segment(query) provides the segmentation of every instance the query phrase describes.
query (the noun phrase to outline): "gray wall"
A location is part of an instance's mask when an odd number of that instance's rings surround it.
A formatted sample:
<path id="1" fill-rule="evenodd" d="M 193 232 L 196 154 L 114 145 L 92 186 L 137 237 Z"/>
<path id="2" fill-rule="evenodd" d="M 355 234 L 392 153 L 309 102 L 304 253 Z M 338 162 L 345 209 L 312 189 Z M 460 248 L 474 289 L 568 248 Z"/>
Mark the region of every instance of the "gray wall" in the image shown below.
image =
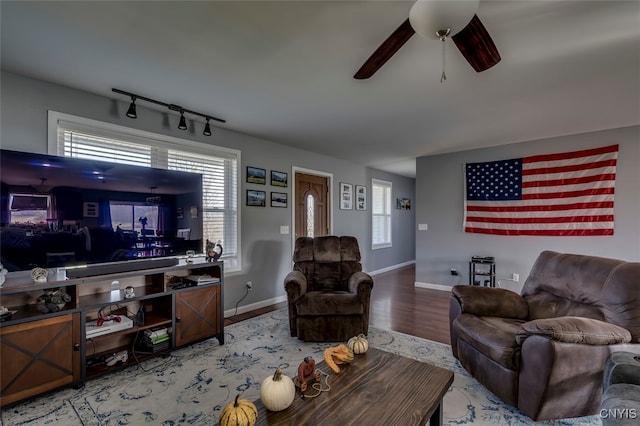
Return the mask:
<path id="1" fill-rule="evenodd" d="M 416 200 L 416 223 L 428 223 L 428 231 L 418 231 L 416 246 L 416 282 L 421 283 L 447 285 L 457 284 L 459 279 L 466 284 L 468 279 L 468 261 L 472 255 L 495 256 L 497 274 L 502 286 L 519 292 L 526 277 L 539 252 L 546 249 L 564 252 L 588 254 L 636 261 L 640 260 L 640 126 L 568 136 L 435 156 L 422 157 L 417 159 Z M 464 233 L 462 229 L 463 217 L 463 163 L 478 162 L 515 158 L 530 155 L 579 150 L 619 143 L 614 210 L 615 227 L 613 236 L 603 237 L 550 237 L 498 236 Z M 506 280 L 513 273 L 518 273 L 521 279 L 518 283 Z M 450 268 L 455 268 L 464 273 L 459 278 L 450 275 Z"/>
<path id="2" fill-rule="evenodd" d="M 339 181 L 367 186 L 369 197 L 371 176 L 393 181 L 394 192 L 398 189 L 399 195 L 414 197 L 415 180 L 372 169 L 340 159 L 303 151 L 261 139 L 215 127 L 211 137 L 200 135 L 203 123 L 198 123 L 198 132 L 177 130 L 177 119 L 175 115 L 145 108 L 143 103 L 138 103 L 138 119 L 132 120 L 124 116 L 128 106 L 127 100 L 120 96 L 109 98 L 3 71 L 1 75 L 1 119 L 0 146 L 5 149 L 42 153 L 47 152 L 47 111 L 50 110 L 213 145 L 241 150 L 242 183 L 240 188 L 242 272 L 226 276 L 225 299 L 225 310 L 232 309 L 244 293 L 246 281 L 253 281 L 253 289 L 240 305 L 255 304 L 284 296 L 283 277 L 291 270 L 292 236 L 280 234 L 280 225 L 286 225 L 293 229 L 291 208 L 245 207 L 245 189 L 250 188 L 289 193 L 291 199 L 291 185 L 287 188 L 251 185 L 244 182 L 246 165 L 281 171 L 291 172 L 294 166 L 333 174 L 334 198 L 337 197 Z M 332 203 L 333 225 L 334 235 L 355 235 L 360 242 L 364 269 L 368 271 L 382 270 L 415 260 L 414 226 L 413 212 L 394 215 L 394 248 L 371 252 L 370 223 L 370 205 L 366 211 L 339 210 L 335 198 Z"/>

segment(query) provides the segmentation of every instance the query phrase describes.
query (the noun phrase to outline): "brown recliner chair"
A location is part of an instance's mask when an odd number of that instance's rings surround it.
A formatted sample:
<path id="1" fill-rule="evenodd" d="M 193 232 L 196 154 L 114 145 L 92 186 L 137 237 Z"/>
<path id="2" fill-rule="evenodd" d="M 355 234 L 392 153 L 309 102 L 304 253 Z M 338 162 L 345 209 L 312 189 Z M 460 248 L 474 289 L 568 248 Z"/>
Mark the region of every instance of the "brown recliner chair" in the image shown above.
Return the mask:
<path id="1" fill-rule="evenodd" d="M 306 341 L 344 341 L 354 336 L 368 333 L 370 298 L 373 281 L 371 277 L 362 271 L 360 252 L 356 238 L 348 236 L 324 236 L 315 238 L 303 237 L 296 239 L 293 257 L 294 270 L 285 277 L 284 284 L 288 299 L 289 321 L 291 336 Z"/>
<path id="2" fill-rule="evenodd" d="M 545 251 L 538 256 L 520 295 L 505 289 L 473 286 L 453 286 L 450 304 L 450 329 L 453 354 L 476 379 L 505 402 L 515 407 L 534 420 L 576 417 L 599 413 L 602 394 L 604 366 L 610 354 L 616 351 L 640 352 L 640 263 L 583 255 L 567 254 Z"/>

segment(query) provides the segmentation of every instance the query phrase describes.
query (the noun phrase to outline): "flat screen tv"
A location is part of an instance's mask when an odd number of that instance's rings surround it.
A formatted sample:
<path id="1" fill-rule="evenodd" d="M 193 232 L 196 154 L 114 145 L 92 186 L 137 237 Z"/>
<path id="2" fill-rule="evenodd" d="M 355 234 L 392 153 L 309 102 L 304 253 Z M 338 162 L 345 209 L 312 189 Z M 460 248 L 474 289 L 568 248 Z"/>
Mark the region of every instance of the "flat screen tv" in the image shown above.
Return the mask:
<path id="1" fill-rule="evenodd" d="M 202 223 L 202 178 L 201 174 L 82 159 L 4 150 L 0 150 L 0 253 L 2 265 L 10 271 L 29 270 L 37 266 L 45 268 L 64 267 L 108 263 L 120 264 L 150 258 L 175 258 L 191 250 L 201 254 L 203 248 Z"/>

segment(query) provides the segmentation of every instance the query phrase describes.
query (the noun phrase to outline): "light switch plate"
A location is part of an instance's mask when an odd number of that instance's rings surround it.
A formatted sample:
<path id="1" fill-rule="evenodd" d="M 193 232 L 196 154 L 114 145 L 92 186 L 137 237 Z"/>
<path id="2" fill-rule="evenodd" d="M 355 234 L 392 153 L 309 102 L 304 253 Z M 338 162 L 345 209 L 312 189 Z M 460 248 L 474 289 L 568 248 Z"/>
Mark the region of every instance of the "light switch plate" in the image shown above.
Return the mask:
<path id="1" fill-rule="evenodd" d="M 420 231 L 424 231 L 428 230 L 428 224 L 418 224 L 418 230 Z"/>
<path id="2" fill-rule="evenodd" d="M 289 234 L 289 226 L 280 226 L 280 234 Z"/>

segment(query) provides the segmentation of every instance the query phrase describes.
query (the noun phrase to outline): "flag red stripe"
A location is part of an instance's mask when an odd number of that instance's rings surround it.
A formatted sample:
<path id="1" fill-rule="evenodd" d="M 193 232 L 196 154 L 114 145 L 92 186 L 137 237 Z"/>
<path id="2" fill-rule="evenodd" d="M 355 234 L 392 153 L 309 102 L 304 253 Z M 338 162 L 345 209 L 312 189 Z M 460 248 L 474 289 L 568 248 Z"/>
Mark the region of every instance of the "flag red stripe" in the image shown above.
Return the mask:
<path id="1" fill-rule="evenodd" d="M 614 229 L 597 229 L 553 230 L 511 230 L 489 229 L 469 227 L 465 227 L 465 232 L 498 235 L 506 235 L 511 236 L 515 235 L 538 236 L 597 236 L 614 235 Z"/>
<path id="2" fill-rule="evenodd" d="M 556 173 L 571 172 L 583 170 L 586 170 L 604 167 L 615 166 L 617 165 L 617 159 L 611 159 L 609 160 L 605 160 L 594 162 L 579 164 L 561 166 L 526 169 L 523 168 L 522 173 L 523 176 L 531 175 L 544 174 Z"/>
<path id="3" fill-rule="evenodd" d="M 600 181 L 615 181 L 615 173 L 609 174 L 603 174 L 567 179 L 541 180 L 535 181 L 522 182 L 522 187 L 525 188 L 537 187 L 550 186 L 569 185 L 587 183 L 595 182 Z"/>
<path id="4" fill-rule="evenodd" d="M 499 223 L 521 224 L 536 223 L 560 223 L 583 222 L 613 222 L 613 215 L 595 215 L 591 216 L 579 216 L 557 217 L 542 217 L 520 218 L 510 218 L 498 217 L 494 218 L 490 217 L 481 217 L 471 216 L 467 217 L 467 222 Z"/>
<path id="5" fill-rule="evenodd" d="M 530 163 L 544 161 L 552 161 L 563 160 L 582 157 L 602 154 L 616 152 L 618 151 L 618 144 L 609 146 L 598 148 L 584 150 L 565 153 L 549 154 L 532 156 L 523 158 L 523 163 Z"/>
<path id="6" fill-rule="evenodd" d="M 556 211 L 578 209 L 605 208 L 613 208 L 614 204 L 611 200 L 604 202 L 593 202 L 577 203 L 554 205 L 542 205 L 520 206 L 505 206 L 501 207 L 495 206 L 485 206 L 473 205 L 467 206 L 467 211 L 477 211 L 500 212 L 515 212 L 538 211 Z"/>
<path id="7" fill-rule="evenodd" d="M 541 199 L 548 199 L 563 198 L 576 197 L 597 195 L 610 194 L 614 194 L 614 188 L 596 188 L 592 189 L 589 189 L 577 191 L 572 191 L 549 193 L 542 193 L 522 194 L 522 200 Z"/>

